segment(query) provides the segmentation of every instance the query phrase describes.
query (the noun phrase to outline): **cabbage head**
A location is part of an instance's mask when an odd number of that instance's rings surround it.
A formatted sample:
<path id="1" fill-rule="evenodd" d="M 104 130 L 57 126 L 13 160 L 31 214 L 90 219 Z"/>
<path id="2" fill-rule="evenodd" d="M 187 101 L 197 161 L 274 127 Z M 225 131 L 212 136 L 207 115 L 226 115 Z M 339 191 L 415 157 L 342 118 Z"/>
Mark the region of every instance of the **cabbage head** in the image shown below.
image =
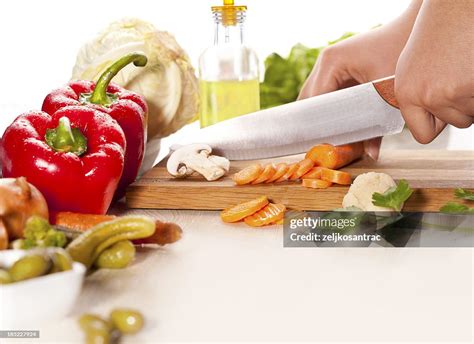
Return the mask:
<path id="1" fill-rule="evenodd" d="M 197 115 L 199 107 L 198 84 L 194 70 L 187 55 L 170 33 L 158 30 L 151 24 L 141 20 L 132 18 L 125 18 L 111 24 L 95 38 L 83 46 L 78 53 L 76 63 L 73 69 L 72 79 L 96 80 L 109 65 L 122 56 L 128 53 L 137 51 L 142 52 L 148 57 L 148 64 L 143 68 L 137 68 L 132 65 L 126 66 L 112 81 L 145 97 L 149 107 L 148 120 L 148 140 L 167 136 L 181 128 Z"/>

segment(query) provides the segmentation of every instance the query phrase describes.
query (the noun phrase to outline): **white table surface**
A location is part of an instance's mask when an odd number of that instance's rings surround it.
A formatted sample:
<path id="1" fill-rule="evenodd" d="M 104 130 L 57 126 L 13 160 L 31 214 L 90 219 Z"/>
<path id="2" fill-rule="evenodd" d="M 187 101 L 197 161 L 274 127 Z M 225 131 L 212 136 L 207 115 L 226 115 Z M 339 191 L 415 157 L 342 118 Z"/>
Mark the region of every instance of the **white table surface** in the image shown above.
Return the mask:
<path id="1" fill-rule="evenodd" d="M 41 338 L 29 341 L 33 343 L 80 343 L 83 338 L 76 322 L 77 317 L 86 311 L 105 315 L 114 307 L 132 307 L 141 310 L 146 318 L 146 326 L 139 334 L 124 338 L 123 343 L 202 342 L 246 341 L 367 342 L 397 341 L 401 342 L 472 341 L 473 277 L 473 249 L 383 248 L 342 249 L 300 248 L 282 248 L 282 227 L 269 227 L 265 229 L 253 229 L 241 224 L 228 225 L 221 223 L 217 212 L 167 211 L 150 211 L 148 215 L 179 223 L 185 232 L 182 240 L 175 244 L 140 252 L 132 266 L 124 270 L 101 270 L 87 277 L 83 291 L 73 313 L 59 323 L 40 326 Z"/>
<path id="2" fill-rule="evenodd" d="M 183 227 L 184 235 L 180 242 L 161 248 L 139 252 L 133 266 L 121 271 L 101 270 L 86 278 L 83 291 L 72 314 L 59 323 L 37 325 L 41 333 L 41 339 L 32 339 L 28 343 L 82 343 L 83 337 L 75 321 L 84 311 L 106 315 L 112 308 L 125 306 L 140 309 L 146 317 L 146 326 L 138 335 L 124 338 L 123 343 L 202 342 L 244 341 L 369 342 L 393 341 L 406 342 L 426 341 L 473 342 L 473 248 L 405 248 L 401 249 L 371 248 L 357 249 L 283 248 L 283 229 L 276 227 L 256 230 L 241 224 L 227 225 L 221 222 L 217 212 L 167 211 L 149 211 L 148 214 L 165 221 L 174 221 Z M 451 128 L 426 149 L 473 149 L 473 128 L 466 130 Z M 383 148 L 419 149 L 423 148 L 412 141 L 409 133 L 405 132 L 398 137 L 385 138 Z M 0 118 L 0 132 L 6 127 L 16 111 L 8 111 L 9 116 Z M 7 109 L 0 106 L 4 115 Z"/>

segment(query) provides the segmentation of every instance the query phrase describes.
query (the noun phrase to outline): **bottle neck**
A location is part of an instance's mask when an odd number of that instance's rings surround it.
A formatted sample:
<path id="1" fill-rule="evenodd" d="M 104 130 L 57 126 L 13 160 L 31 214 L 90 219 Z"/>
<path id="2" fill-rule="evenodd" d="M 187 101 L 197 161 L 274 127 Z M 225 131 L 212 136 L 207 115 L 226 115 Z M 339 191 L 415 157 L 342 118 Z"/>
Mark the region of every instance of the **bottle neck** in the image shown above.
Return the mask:
<path id="1" fill-rule="evenodd" d="M 214 13 L 215 26 L 215 30 L 214 45 L 242 45 L 244 42 L 244 28 L 245 12 L 239 11 L 234 12 L 236 13 Z"/>

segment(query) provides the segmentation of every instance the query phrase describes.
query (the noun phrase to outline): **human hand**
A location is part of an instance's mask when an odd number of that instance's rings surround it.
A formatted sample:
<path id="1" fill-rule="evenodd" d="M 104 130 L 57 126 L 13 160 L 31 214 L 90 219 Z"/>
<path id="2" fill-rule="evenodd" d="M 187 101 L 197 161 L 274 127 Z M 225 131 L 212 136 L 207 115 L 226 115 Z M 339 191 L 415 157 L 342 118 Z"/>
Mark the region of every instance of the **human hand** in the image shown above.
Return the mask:
<path id="1" fill-rule="evenodd" d="M 298 99 L 302 99 L 330 92 L 393 75 L 396 67 L 399 56 L 408 39 L 419 9 L 421 5 L 421 0 L 415 0 L 402 15 L 390 23 L 362 34 L 357 35 L 327 48 L 320 55 L 310 75 L 301 90 Z M 364 142 L 366 153 L 373 158 L 377 160 L 381 141 L 381 137 Z"/>
<path id="2" fill-rule="evenodd" d="M 396 68 L 395 79 L 395 94 L 405 121 L 415 139 L 421 143 L 429 143 L 444 129 L 447 123 L 451 124 L 459 128 L 469 127 L 474 121 L 474 26 L 472 26 L 472 15 L 474 11 L 474 2 L 469 0 L 446 1 L 438 0 L 425 0 L 423 4 L 409 39 L 400 57 Z"/>

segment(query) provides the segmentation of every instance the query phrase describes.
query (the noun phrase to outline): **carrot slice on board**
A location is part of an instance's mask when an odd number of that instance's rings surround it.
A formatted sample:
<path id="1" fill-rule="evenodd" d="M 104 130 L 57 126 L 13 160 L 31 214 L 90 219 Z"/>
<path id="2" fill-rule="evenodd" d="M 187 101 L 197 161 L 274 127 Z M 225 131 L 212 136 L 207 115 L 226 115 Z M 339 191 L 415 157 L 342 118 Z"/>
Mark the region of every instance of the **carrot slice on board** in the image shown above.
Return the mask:
<path id="1" fill-rule="evenodd" d="M 314 167 L 304 175 L 301 177 L 304 179 L 320 179 L 323 167 L 317 166 L 315 167 Z"/>
<path id="2" fill-rule="evenodd" d="M 300 179 L 300 178 L 314 167 L 314 162 L 310 159 L 304 159 L 298 163 L 298 169 L 294 172 L 290 178 L 290 180 L 296 180 Z"/>
<path id="3" fill-rule="evenodd" d="M 274 175 L 276 171 L 275 167 L 271 164 L 267 164 L 269 165 L 266 165 L 263 171 L 257 179 L 250 183 L 253 184 L 259 184 L 264 182 L 269 179 Z"/>
<path id="4" fill-rule="evenodd" d="M 282 219 L 283 219 L 286 208 L 283 204 L 276 204 L 270 203 L 264 208 L 254 214 L 249 216 L 244 219 L 244 222 L 248 225 L 254 227 L 258 227 L 274 223 Z"/>
<path id="5" fill-rule="evenodd" d="M 350 185 L 352 180 L 350 174 L 346 172 L 334 170 L 326 168 L 323 168 L 322 171 L 321 175 L 321 179 L 324 180 L 329 181 L 336 184 L 346 185 Z"/>
<path id="6" fill-rule="evenodd" d="M 356 143 L 348 144 L 339 146 L 335 146 L 328 144 L 320 144 L 313 147 L 308 151 L 305 157 L 311 159 L 316 165 L 332 169 L 338 169 L 346 165 L 359 158 L 363 155 L 364 151 L 364 147 L 362 142 L 358 142 Z"/>
<path id="7" fill-rule="evenodd" d="M 285 163 L 280 163 L 275 166 L 276 171 L 274 175 L 269 179 L 264 183 L 271 183 L 282 177 L 289 169 L 289 166 Z"/>
<path id="8" fill-rule="evenodd" d="M 243 169 L 235 174 L 234 174 L 233 178 L 234 182 L 238 185 L 243 185 L 251 183 L 253 181 L 258 178 L 263 171 L 263 167 L 259 164 L 253 164 Z"/>
<path id="9" fill-rule="evenodd" d="M 275 181 L 277 183 L 284 182 L 288 180 L 298 168 L 298 163 L 294 163 L 294 164 L 289 165 L 289 168 L 287 172 L 281 177 Z"/>
<path id="10" fill-rule="evenodd" d="M 318 179 L 303 179 L 302 182 L 302 186 L 309 188 L 320 189 L 324 189 L 330 187 L 332 184 L 332 182 L 324 180 Z"/>
<path id="11" fill-rule="evenodd" d="M 284 218 L 283 218 L 279 220 L 274 223 L 274 224 L 279 225 L 283 225 L 284 223 Z"/>
<path id="12" fill-rule="evenodd" d="M 268 198 L 266 196 L 262 196 L 247 202 L 242 203 L 226 209 L 221 212 L 221 219 L 225 222 L 229 223 L 233 222 L 237 222 L 255 213 L 269 204 Z"/>

